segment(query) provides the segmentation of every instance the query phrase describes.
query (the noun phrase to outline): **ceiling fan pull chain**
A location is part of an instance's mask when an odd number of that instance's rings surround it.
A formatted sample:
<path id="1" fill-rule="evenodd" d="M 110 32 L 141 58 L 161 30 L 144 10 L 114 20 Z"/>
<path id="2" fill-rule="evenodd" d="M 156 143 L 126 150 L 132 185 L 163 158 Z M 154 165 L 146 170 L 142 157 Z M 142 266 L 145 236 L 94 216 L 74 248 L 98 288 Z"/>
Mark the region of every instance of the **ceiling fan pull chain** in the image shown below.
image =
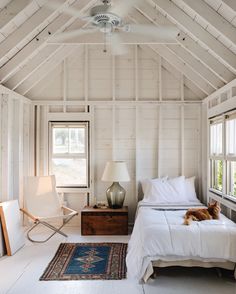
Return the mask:
<path id="1" fill-rule="evenodd" d="M 103 52 L 106 53 L 107 51 L 107 34 L 105 30 L 104 35 L 104 47 Z M 106 23 L 105 26 L 106 28 Z"/>

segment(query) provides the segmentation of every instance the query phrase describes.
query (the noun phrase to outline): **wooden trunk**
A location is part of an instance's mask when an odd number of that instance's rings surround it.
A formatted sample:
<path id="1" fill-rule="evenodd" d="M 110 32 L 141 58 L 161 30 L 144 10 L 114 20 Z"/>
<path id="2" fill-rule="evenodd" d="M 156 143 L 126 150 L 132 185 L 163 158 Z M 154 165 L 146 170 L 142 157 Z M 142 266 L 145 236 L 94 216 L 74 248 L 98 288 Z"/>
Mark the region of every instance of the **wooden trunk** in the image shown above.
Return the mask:
<path id="1" fill-rule="evenodd" d="M 111 208 L 103 209 L 95 209 L 91 207 L 85 207 L 81 213 L 81 234 L 84 235 L 128 235 L 128 208 L 124 207 L 120 209 L 109 209 Z"/>

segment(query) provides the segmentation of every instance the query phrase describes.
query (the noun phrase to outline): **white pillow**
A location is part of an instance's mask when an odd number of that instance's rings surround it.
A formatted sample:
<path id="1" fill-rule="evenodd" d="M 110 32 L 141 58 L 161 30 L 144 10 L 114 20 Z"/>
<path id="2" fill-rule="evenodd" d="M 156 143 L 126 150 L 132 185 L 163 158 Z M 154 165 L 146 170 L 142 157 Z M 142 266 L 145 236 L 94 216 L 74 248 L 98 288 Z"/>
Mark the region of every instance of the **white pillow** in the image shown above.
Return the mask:
<path id="1" fill-rule="evenodd" d="M 194 185 L 195 179 L 195 177 L 190 177 L 192 178 L 185 178 L 185 195 L 188 200 L 188 201 L 193 202 L 194 202 L 198 201 L 195 189 L 195 183 Z"/>
<path id="2" fill-rule="evenodd" d="M 185 177 L 181 176 L 183 177 L 179 177 L 167 180 L 159 179 L 150 180 L 146 180 L 143 187 L 144 193 L 144 202 L 150 202 L 158 204 L 173 203 L 182 203 L 187 202 L 186 198 L 185 187 Z"/>
<path id="3" fill-rule="evenodd" d="M 145 195 L 147 195 L 150 188 L 150 184 L 151 186 L 153 182 L 157 180 L 159 180 L 166 181 L 168 178 L 168 176 L 166 176 L 164 177 L 152 179 L 146 179 L 141 181 L 142 190 L 144 195 L 144 198 L 146 197 Z"/>

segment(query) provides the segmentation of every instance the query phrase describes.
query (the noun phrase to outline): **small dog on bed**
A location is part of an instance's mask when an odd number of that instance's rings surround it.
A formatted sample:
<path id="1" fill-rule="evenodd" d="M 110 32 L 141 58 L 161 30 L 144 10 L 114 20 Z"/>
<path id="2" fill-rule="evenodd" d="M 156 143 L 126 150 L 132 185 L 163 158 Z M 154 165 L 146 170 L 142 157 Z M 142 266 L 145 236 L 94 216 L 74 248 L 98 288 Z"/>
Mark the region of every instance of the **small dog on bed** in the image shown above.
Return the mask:
<path id="1" fill-rule="evenodd" d="M 215 219 L 219 219 L 219 215 L 221 210 L 220 207 L 219 203 L 216 201 L 214 203 L 210 203 L 208 204 L 208 208 L 198 209 L 188 209 L 184 217 L 184 225 L 190 225 L 191 221 L 199 221 Z"/>

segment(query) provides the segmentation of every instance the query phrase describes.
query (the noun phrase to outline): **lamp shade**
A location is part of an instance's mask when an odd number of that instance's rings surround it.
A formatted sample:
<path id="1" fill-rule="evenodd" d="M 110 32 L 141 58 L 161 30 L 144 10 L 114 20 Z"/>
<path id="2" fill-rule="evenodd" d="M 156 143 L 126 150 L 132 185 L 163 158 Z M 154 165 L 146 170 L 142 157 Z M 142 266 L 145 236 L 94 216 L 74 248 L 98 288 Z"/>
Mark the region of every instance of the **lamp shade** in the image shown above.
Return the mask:
<path id="1" fill-rule="evenodd" d="M 126 164 L 124 161 L 110 161 L 106 163 L 106 164 L 104 172 L 103 171 L 102 181 L 113 182 L 126 182 L 130 181 L 130 179 Z"/>

